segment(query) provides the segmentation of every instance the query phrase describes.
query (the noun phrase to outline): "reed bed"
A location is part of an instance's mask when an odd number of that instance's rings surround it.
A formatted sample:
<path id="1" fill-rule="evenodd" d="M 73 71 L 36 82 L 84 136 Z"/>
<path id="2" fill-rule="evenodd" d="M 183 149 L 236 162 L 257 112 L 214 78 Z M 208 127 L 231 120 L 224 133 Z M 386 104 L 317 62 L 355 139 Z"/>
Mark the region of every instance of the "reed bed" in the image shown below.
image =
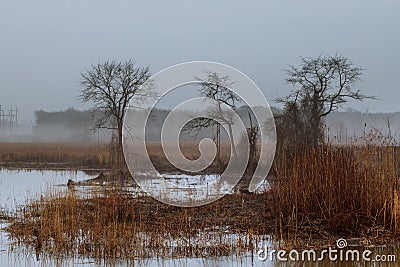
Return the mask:
<path id="1" fill-rule="evenodd" d="M 7 229 L 17 244 L 23 244 L 40 254 L 57 256 L 80 255 L 98 259 L 120 258 L 125 259 L 162 257 L 166 258 L 238 255 L 254 252 L 261 240 L 271 235 L 272 241 L 281 247 L 304 247 L 331 244 L 338 238 L 357 239 L 362 244 L 385 244 L 398 242 L 400 229 L 399 160 L 400 151 L 397 146 L 367 144 L 346 146 L 328 145 L 315 148 L 300 149 L 278 148 L 270 178 L 271 189 L 262 193 L 240 193 L 228 195 L 209 205 L 193 208 L 178 208 L 161 203 L 143 194 L 134 197 L 123 190 L 115 189 L 83 196 L 77 194 L 70 190 L 60 195 L 49 193 L 39 197 L 37 201 L 29 203 L 11 215 L 11 224 Z M 153 156 L 157 159 L 159 151 L 154 147 Z"/>
<path id="2" fill-rule="evenodd" d="M 163 257 L 168 258 L 240 255 L 252 252 L 265 234 L 271 232 L 270 225 L 264 222 L 270 221 L 270 214 L 267 195 L 240 194 L 227 196 L 210 205 L 194 208 L 182 208 L 170 206 L 159 202 L 150 197 L 142 196 L 134 198 L 120 190 L 111 190 L 102 195 L 94 195 L 86 197 L 79 197 L 74 193 L 70 192 L 60 195 L 50 195 L 41 197 L 38 201 L 23 207 L 14 214 L 14 221 L 7 229 L 16 244 L 24 244 L 38 253 L 58 257 L 68 255 L 79 255 L 99 259 L 119 258 L 126 259 Z"/>
<path id="3" fill-rule="evenodd" d="M 388 146 L 367 145 L 365 146 L 324 146 L 302 150 L 291 149 L 280 149 L 275 163 L 276 179 L 273 187 L 275 238 L 288 241 L 291 246 L 302 246 L 311 244 L 313 240 L 334 240 L 340 237 L 359 238 L 366 243 L 392 243 L 398 241 L 399 237 L 400 210 L 399 187 L 399 159 L 400 151 L 394 146 Z"/>

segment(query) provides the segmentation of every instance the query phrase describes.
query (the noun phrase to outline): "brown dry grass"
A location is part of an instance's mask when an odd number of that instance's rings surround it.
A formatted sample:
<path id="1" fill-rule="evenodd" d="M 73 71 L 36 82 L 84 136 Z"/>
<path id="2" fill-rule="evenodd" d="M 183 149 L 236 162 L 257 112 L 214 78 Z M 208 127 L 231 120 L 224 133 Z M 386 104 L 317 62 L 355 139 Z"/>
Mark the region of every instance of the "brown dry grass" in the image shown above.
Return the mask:
<path id="1" fill-rule="evenodd" d="M 116 168 L 121 168 L 122 164 L 118 160 L 117 153 L 113 151 L 110 145 L 103 143 L 99 145 L 96 143 L 6 143 L 0 143 L 0 167 L 9 168 L 55 169 L 93 169 Z M 169 163 L 162 151 L 162 146 L 158 143 L 150 143 L 147 147 L 149 155 L 156 168 L 163 172 L 169 172 L 176 171 L 175 167 Z M 190 159 L 195 159 L 199 157 L 199 151 L 196 143 L 184 143 L 181 147 L 183 154 Z M 223 165 L 228 162 L 230 150 L 228 144 L 223 144 L 221 153 Z M 207 172 L 219 172 L 218 168 L 215 163 Z"/>
<path id="2" fill-rule="evenodd" d="M 290 240 L 293 245 L 306 245 L 317 239 L 334 240 L 339 237 L 364 238 L 365 242 L 380 243 L 390 243 L 395 242 L 399 239 L 400 215 L 399 193 L 400 187 L 399 162 L 398 158 L 399 152 L 396 147 L 388 146 L 369 146 L 337 147 L 328 146 L 305 150 L 281 150 L 275 163 L 276 181 L 273 189 L 275 218 L 275 235 L 283 240 Z"/>
<path id="3" fill-rule="evenodd" d="M 170 163 L 163 152 L 162 147 L 160 143 L 151 143 L 147 145 L 147 151 L 149 154 L 151 160 L 156 168 L 162 172 L 178 172 L 179 170 Z M 202 172 L 207 173 L 222 173 L 226 166 L 229 161 L 230 149 L 230 143 L 221 143 L 221 157 L 220 155 L 221 164 L 219 165 L 215 159 L 214 163 Z M 180 148 L 183 155 L 190 160 L 194 160 L 200 158 L 200 152 L 198 148 L 198 143 L 192 142 L 194 143 L 185 142 L 180 144 Z M 168 144 L 165 145 L 168 146 Z"/>
<path id="4" fill-rule="evenodd" d="M 0 143 L 0 167 L 25 168 L 71 168 L 75 169 L 90 168 L 107 168 L 112 165 L 111 158 L 111 154 L 108 145 L 102 144 L 99 147 L 97 144 L 77 143 Z"/>
<path id="5" fill-rule="evenodd" d="M 134 198 L 119 191 L 111 191 L 102 196 L 93 196 L 89 198 L 79 198 L 70 192 L 63 196 L 50 195 L 19 210 L 15 215 L 15 221 L 7 230 L 11 233 L 11 237 L 34 249 L 39 253 L 43 252 L 55 256 L 78 254 L 100 259 L 115 258 L 142 258 L 159 256 L 166 257 L 188 257 L 217 256 L 246 253 L 253 250 L 260 235 L 271 232 L 271 226 L 265 222 L 270 221 L 270 206 L 266 195 L 243 194 L 227 196 L 210 205 L 194 208 L 180 208 L 164 204 L 145 196 Z"/>
<path id="6" fill-rule="evenodd" d="M 74 253 L 99 258 L 117 257 L 124 258 L 162 256 L 167 257 L 217 255 L 221 255 L 251 251 L 257 238 L 266 234 L 272 234 L 281 246 L 302 247 L 324 243 L 330 243 L 340 237 L 347 238 L 360 238 L 366 243 L 383 244 L 399 242 L 400 224 L 400 191 L 399 159 L 400 151 L 394 146 L 369 144 L 362 146 L 326 146 L 300 150 L 284 148 L 278 150 L 274 165 L 274 179 L 271 190 L 261 194 L 238 194 L 226 196 L 213 204 L 196 208 L 179 208 L 165 205 L 149 197 L 134 198 L 121 191 L 112 191 L 103 196 L 90 196 L 80 198 L 71 193 L 63 196 L 46 196 L 15 213 L 14 222 L 8 229 L 14 238 L 41 251 L 57 255 Z M 163 160 L 156 145 L 150 148 L 150 153 L 161 165 Z M 192 146 L 183 147 L 195 157 Z M 235 239 L 228 236 L 235 233 Z"/>

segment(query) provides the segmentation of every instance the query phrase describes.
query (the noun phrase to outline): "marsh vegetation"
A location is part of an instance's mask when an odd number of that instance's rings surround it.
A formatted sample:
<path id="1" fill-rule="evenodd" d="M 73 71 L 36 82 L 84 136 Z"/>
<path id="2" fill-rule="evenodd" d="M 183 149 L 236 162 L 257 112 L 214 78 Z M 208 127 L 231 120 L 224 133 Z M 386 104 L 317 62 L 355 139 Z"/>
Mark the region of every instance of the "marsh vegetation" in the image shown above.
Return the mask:
<path id="1" fill-rule="evenodd" d="M 23 246 L 40 257 L 51 256 L 57 258 L 79 256 L 103 261 L 114 259 L 194 258 L 232 256 L 254 257 L 257 250 L 266 243 L 281 248 L 321 247 L 332 244 L 339 238 L 353 240 L 359 245 L 398 244 L 400 224 L 399 151 L 393 135 L 386 136 L 378 131 L 367 133 L 356 143 L 332 143 L 324 127 L 324 118 L 348 99 L 362 100 L 369 97 L 352 88 L 363 71 L 342 56 L 303 59 L 301 68 L 292 67 L 288 72 L 288 82 L 301 87 L 283 100 L 284 108 L 276 114 L 278 140 L 275 158 L 262 190 L 250 193 L 244 180 L 252 175 L 260 157 L 259 132 L 265 125 L 253 124 L 253 114 L 247 113 L 250 124 L 241 138 L 250 142 L 247 167 L 238 187 L 210 205 L 188 208 L 171 206 L 153 199 L 134 184 L 107 183 L 105 171 L 111 172 L 111 180 L 133 180 L 123 159 L 122 144 L 123 111 L 149 73 L 148 68 L 132 68 L 133 61 L 129 61 L 122 67 L 114 62 L 96 65 L 83 76 L 83 100 L 95 102 L 98 109 L 103 109 L 105 115 L 99 123 L 115 126 L 116 131 L 110 144 L 47 143 L 33 144 L 8 143 L 3 145 L 0 154 L 1 168 L 26 168 L 83 169 L 99 175 L 90 186 L 96 189 L 82 192 L 76 188 L 89 184 L 68 182 L 68 189 L 60 192 L 46 191 L 13 210 L 4 212 L 3 217 L 9 224 L 6 229 L 15 246 Z M 229 123 L 219 116 L 211 120 L 195 120 L 188 124 L 189 130 L 208 128 L 217 134 L 212 137 L 217 146 L 217 156 L 211 165 L 196 175 L 216 175 L 223 172 L 235 150 L 230 143 L 222 140 L 220 124 Z M 146 152 L 159 174 L 188 175 L 176 167 L 167 159 L 159 142 L 146 143 Z M 133 75 L 139 75 L 129 87 L 120 87 L 123 103 L 115 110 L 104 111 L 118 97 L 110 83 L 95 84 L 106 74 L 118 84 Z M 182 142 L 179 147 L 186 158 L 192 160 L 199 158 L 198 142 Z M 226 95 L 219 85 L 212 89 L 233 101 L 232 107 L 236 107 L 236 96 Z M 107 102 L 94 92 L 100 88 L 105 92 L 115 93 L 114 98 L 106 95 Z M 150 173 L 143 173 L 155 181 L 157 177 Z M 228 101 L 220 96 L 219 101 Z"/>

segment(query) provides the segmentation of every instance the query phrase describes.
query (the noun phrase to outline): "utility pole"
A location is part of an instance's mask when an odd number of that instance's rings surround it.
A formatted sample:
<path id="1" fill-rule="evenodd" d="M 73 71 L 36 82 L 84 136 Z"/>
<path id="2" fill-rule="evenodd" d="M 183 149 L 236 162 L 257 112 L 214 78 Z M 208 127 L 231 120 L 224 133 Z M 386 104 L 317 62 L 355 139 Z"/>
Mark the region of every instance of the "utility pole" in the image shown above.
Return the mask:
<path id="1" fill-rule="evenodd" d="M 15 124 L 17 128 L 18 126 L 18 115 L 19 109 L 16 107 L 14 111 L 15 111 L 15 116 L 14 114 L 15 120 Z"/>
<path id="2" fill-rule="evenodd" d="M 3 109 L 2 110 L 0 106 L 0 116 L 2 120 L 2 125 L 4 128 L 5 124 L 5 117 L 6 117 L 5 113 Z"/>
<path id="3" fill-rule="evenodd" d="M 8 113 L 9 121 L 9 128 L 12 128 L 13 124 L 12 123 L 13 119 L 12 110 L 11 108 Z"/>
<path id="4" fill-rule="evenodd" d="M 2 127 L 6 126 L 7 123 L 9 128 L 15 127 L 14 126 L 15 123 L 15 126 L 18 126 L 18 113 L 20 110 L 16 107 L 15 109 L 11 108 L 9 109 L 7 115 L 6 112 L 3 108 L 1 104 L 0 107 L 0 124 Z"/>

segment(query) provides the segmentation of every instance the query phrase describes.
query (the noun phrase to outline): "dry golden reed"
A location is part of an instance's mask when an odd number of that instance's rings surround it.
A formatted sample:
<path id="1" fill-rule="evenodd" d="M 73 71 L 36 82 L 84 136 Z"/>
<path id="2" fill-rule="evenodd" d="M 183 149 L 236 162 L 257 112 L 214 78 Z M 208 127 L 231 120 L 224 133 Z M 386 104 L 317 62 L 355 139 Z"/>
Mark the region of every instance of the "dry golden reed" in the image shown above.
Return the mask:
<path id="1" fill-rule="evenodd" d="M 166 205 L 146 196 L 139 196 L 135 198 L 121 191 L 112 189 L 101 195 L 94 195 L 81 198 L 71 192 L 59 195 L 47 195 L 17 211 L 14 215 L 14 222 L 7 229 L 13 239 L 32 248 L 39 254 L 56 256 L 69 255 L 82 255 L 98 259 L 121 258 L 126 259 L 154 257 L 189 257 L 218 256 L 247 253 L 253 250 L 258 239 L 266 233 L 271 231 L 270 225 L 265 223 L 270 214 L 266 199 L 267 195 L 239 194 L 227 196 L 210 205 L 194 208 L 182 208 Z"/>
<path id="2" fill-rule="evenodd" d="M 325 146 L 300 150 L 281 149 L 275 161 L 276 180 L 273 188 L 275 220 L 275 235 L 279 238 L 303 244 L 316 239 L 334 239 L 340 237 L 351 237 L 364 238 L 372 242 L 394 242 L 398 239 L 399 227 L 399 163 L 398 156 L 400 152 L 395 146 L 385 146 L 369 145 L 367 146 Z"/>

